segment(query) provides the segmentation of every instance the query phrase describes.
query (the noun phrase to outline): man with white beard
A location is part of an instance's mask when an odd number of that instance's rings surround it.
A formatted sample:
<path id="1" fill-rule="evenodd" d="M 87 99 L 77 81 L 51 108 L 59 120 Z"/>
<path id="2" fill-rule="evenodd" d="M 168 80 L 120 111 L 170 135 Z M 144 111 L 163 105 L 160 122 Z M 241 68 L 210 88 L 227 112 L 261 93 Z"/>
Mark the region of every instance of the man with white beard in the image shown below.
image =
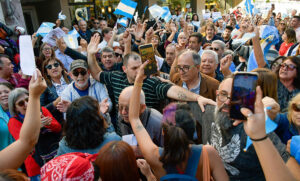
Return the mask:
<path id="1" fill-rule="evenodd" d="M 70 70 L 70 77 L 72 78 L 73 82 L 68 85 L 64 90 L 61 95 L 61 102 L 57 104 L 57 109 L 61 111 L 62 112 L 66 112 L 67 109 L 71 102 L 83 96 L 90 96 L 94 98 L 98 101 L 100 105 L 100 109 L 101 113 L 105 114 L 111 110 L 112 104 L 107 91 L 106 86 L 101 83 L 91 78 L 90 77 L 90 73 L 88 69 L 88 65 L 86 61 L 78 59 L 79 60 L 75 60 L 71 63 Z"/>
<path id="2" fill-rule="evenodd" d="M 254 180 L 256 181 L 265 180 L 264 174 L 253 146 L 252 144 L 245 152 L 247 136 L 241 123 L 241 121 L 235 121 L 230 119 L 229 116 L 230 98 L 233 80 L 232 78 L 227 78 L 221 82 L 217 91 L 216 106 L 207 105 L 204 112 L 201 111 L 196 103 L 189 103 L 196 120 L 202 127 L 202 134 L 197 136 L 202 137 L 203 144 L 209 144 L 215 147 L 223 161 L 226 170 L 231 180 L 243 180 L 250 181 Z M 279 137 L 273 132 L 268 134 L 268 136 L 273 143 L 285 162 L 289 159 L 289 156 L 285 149 L 285 145 L 281 143 Z"/>

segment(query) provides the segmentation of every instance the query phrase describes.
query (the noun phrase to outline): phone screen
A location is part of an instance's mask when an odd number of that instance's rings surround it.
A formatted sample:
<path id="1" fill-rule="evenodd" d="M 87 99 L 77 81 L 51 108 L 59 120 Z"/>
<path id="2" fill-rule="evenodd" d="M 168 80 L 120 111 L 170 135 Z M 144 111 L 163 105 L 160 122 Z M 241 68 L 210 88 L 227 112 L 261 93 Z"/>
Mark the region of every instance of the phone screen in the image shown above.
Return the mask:
<path id="1" fill-rule="evenodd" d="M 150 76 L 148 75 L 154 74 L 158 71 L 157 68 L 157 63 L 155 58 L 154 49 L 152 44 L 145 44 L 147 45 L 143 45 L 139 46 L 139 51 L 141 56 L 142 62 L 149 60 L 149 62 L 145 67 L 144 72 L 145 70 L 145 75 Z"/>
<path id="2" fill-rule="evenodd" d="M 257 80 L 258 79 L 257 75 L 253 74 L 236 74 L 234 77 L 231 97 L 230 112 L 230 118 L 235 119 L 241 120 L 245 120 L 248 118 L 244 117 L 240 111 L 241 108 L 247 108 L 254 112 L 254 105 L 256 96 L 256 92 Z"/>

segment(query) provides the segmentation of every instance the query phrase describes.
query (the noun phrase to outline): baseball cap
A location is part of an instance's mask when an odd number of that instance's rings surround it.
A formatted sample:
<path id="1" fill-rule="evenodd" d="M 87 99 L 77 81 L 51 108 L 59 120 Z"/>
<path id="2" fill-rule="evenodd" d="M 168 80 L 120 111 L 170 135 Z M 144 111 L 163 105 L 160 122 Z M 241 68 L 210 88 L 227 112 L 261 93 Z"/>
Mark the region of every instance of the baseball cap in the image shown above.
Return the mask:
<path id="1" fill-rule="evenodd" d="M 70 68 L 71 73 L 73 70 L 74 70 L 78 68 L 82 68 L 86 70 L 88 70 L 88 66 L 87 62 L 81 59 L 76 59 L 78 60 L 75 60 L 71 63 Z"/>

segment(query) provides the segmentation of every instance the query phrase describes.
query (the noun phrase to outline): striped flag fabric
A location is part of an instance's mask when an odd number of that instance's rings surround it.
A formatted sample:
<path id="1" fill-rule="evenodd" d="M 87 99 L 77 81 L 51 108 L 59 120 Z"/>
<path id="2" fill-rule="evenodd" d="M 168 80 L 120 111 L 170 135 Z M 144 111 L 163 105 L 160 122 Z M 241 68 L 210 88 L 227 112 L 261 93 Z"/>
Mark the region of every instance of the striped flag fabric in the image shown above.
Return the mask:
<path id="1" fill-rule="evenodd" d="M 117 24 L 118 23 L 124 27 L 127 27 L 128 21 L 127 17 L 123 17 L 123 18 L 117 20 Z"/>
<path id="2" fill-rule="evenodd" d="M 164 11 L 161 16 L 161 18 L 165 20 L 167 22 L 169 22 L 171 20 L 172 16 L 168 7 L 166 6 L 162 7 L 162 8 Z"/>
<path id="3" fill-rule="evenodd" d="M 38 30 L 37 31 L 37 36 L 40 36 L 45 37 L 49 32 L 53 30 L 53 28 L 55 25 L 54 23 L 48 22 L 43 22 L 40 26 Z"/>
<path id="4" fill-rule="evenodd" d="M 161 17 L 162 13 L 163 15 L 164 9 L 156 4 L 155 4 L 153 5 L 150 7 L 149 6 L 149 11 L 153 18 L 157 18 Z"/>
<path id="5" fill-rule="evenodd" d="M 137 3 L 133 1 L 129 0 L 121 0 L 117 7 L 117 8 L 114 12 L 114 14 L 119 15 L 121 15 L 129 18 L 132 19 L 137 5 Z"/>

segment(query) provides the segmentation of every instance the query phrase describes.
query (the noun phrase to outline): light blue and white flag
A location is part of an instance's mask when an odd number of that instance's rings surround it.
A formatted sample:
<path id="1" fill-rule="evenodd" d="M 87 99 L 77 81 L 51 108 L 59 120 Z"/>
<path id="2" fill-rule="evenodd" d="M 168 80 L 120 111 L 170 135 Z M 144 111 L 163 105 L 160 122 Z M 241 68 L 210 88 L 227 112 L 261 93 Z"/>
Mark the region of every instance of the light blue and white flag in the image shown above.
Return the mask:
<path id="1" fill-rule="evenodd" d="M 127 27 L 128 21 L 127 17 L 123 17 L 123 18 L 117 20 L 117 24 L 118 23 L 124 27 Z"/>
<path id="2" fill-rule="evenodd" d="M 74 29 L 70 31 L 69 30 L 68 35 L 72 35 L 76 37 L 77 38 L 80 36 L 78 32 L 77 32 L 75 28 L 72 28 Z"/>
<path id="3" fill-rule="evenodd" d="M 117 8 L 114 12 L 114 14 L 118 15 L 122 15 L 131 19 L 131 17 L 132 19 L 137 5 L 137 3 L 136 2 L 129 0 L 121 0 L 117 7 Z"/>
<path id="4" fill-rule="evenodd" d="M 269 63 L 266 58 L 266 56 L 271 46 L 277 44 L 280 40 L 280 36 L 278 31 L 276 27 L 267 25 L 263 25 L 261 26 L 260 27 L 260 36 L 261 40 L 260 43 L 263 51 L 264 59 L 267 65 L 269 65 Z M 248 60 L 247 70 L 248 72 L 254 70 L 252 69 L 258 68 L 258 66 L 255 57 L 253 49 Z"/>
<path id="5" fill-rule="evenodd" d="M 53 28 L 55 25 L 54 23 L 48 22 L 43 22 L 37 31 L 37 36 L 40 36 L 45 37 L 49 32 L 53 30 Z"/>
<path id="6" fill-rule="evenodd" d="M 169 22 L 171 20 L 172 16 L 168 7 L 167 6 L 163 6 L 165 7 L 162 7 L 163 11 L 164 11 L 161 16 L 161 18 L 165 20 L 165 22 Z"/>
<path id="7" fill-rule="evenodd" d="M 251 15 L 253 14 L 253 10 L 254 6 L 255 5 L 251 4 L 251 0 L 246 0 L 245 3 L 246 12 Z"/>
<path id="8" fill-rule="evenodd" d="M 61 11 L 58 16 L 58 19 L 61 20 L 65 20 L 66 19 L 66 15 L 62 14 L 62 11 Z"/>
<path id="9" fill-rule="evenodd" d="M 137 24 L 138 15 L 138 12 L 137 10 L 134 16 L 134 19 Z"/>
<path id="10" fill-rule="evenodd" d="M 153 5 L 150 7 L 149 6 L 149 11 L 153 18 L 157 18 L 161 17 L 162 13 L 163 15 L 164 9 L 156 4 L 155 4 Z"/>

